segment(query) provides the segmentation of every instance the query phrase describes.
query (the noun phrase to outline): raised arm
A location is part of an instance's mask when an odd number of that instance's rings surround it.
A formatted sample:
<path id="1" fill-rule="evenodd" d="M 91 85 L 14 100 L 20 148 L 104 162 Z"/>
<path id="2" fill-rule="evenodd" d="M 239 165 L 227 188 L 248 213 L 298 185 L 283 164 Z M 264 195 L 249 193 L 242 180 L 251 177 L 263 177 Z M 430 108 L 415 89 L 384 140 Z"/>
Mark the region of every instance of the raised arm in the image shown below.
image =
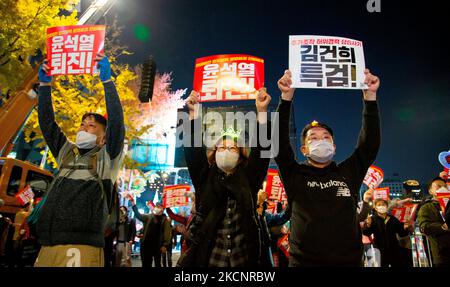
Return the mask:
<path id="1" fill-rule="evenodd" d="M 130 201 L 132 205 L 132 209 L 135 215 L 135 219 L 136 218 L 142 222 L 144 223 L 148 220 L 149 216 L 146 215 L 142 215 L 139 211 L 137 207 L 133 197 L 131 196 L 127 196 L 127 199 L 130 200 Z"/>
<path id="2" fill-rule="evenodd" d="M 185 103 L 189 110 L 189 122 L 183 124 L 183 137 L 185 157 L 187 166 L 194 186 L 197 192 L 203 181 L 209 168 L 209 166 L 206 155 L 206 150 L 202 141 L 202 130 L 201 121 L 199 113 L 199 94 L 193 90 Z M 185 140 L 185 136 L 189 136 L 189 140 Z"/>
<path id="3" fill-rule="evenodd" d="M 361 222 L 365 220 L 368 216 L 370 212 L 371 208 L 370 204 L 369 203 L 372 199 L 373 195 L 373 191 L 372 189 L 368 189 L 364 194 L 361 208 L 357 214 L 357 222 Z"/>
<path id="4" fill-rule="evenodd" d="M 266 176 L 268 167 L 270 162 L 271 136 L 271 126 L 268 120 L 268 108 L 271 98 L 267 93 L 265 88 L 261 88 L 258 92 L 255 102 L 257 111 L 257 122 L 255 131 L 251 136 L 251 151 L 246 169 L 250 183 L 255 191 L 260 188 Z"/>
<path id="5" fill-rule="evenodd" d="M 290 141 L 289 132 L 291 107 L 295 89 L 291 88 L 292 83 L 290 71 L 286 70 L 284 74 L 278 82 L 278 86 L 282 94 L 281 95 L 280 103 L 277 110 L 278 114 L 276 117 L 276 123 L 274 123 L 274 127 L 278 127 L 279 131 L 279 148 L 277 149 L 278 153 L 275 158 L 275 160 L 279 168 L 281 177 L 286 185 L 287 181 L 291 179 L 297 165 L 295 157 Z"/>
<path id="6" fill-rule="evenodd" d="M 108 122 L 106 132 L 106 149 L 111 159 L 115 159 L 120 154 L 123 149 L 125 136 L 125 132 L 123 112 L 122 106 L 115 86 L 111 79 L 111 70 L 109 61 L 107 57 L 100 54 L 96 58 L 100 72 L 100 78 L 103 84 L 105 92 L 106 110 L 107 108 Z"/>
<path id="7" fill-rule="evenodd" d="M 166 211 L 170 219 L 174 220 L 174 221 L 186 226 L 187 226 L 188 217 L 182 216 L 174 213 L 171 209 L 172 208 L 166 208 Z"/>
<path id="8" fill-rule="evenodd" d="M 38 119 L 40 128 L 42 132 L 44 138 L 50 150 L 55 158 L 58 157 L 60 151 L 63 146 L 67 141 L 66 137 L 58 125 L 55 120 L 55 116 L 51 96 L 51 87 L 52 77 L 45 75 L 49 69 L 45 60 L 40 68 L 38 77 L 40 83 L 38 93 Z"/>
<path id="9" fill-rule="evenodd" d="M 368 90 L 364 90 L 363 97 L 364 95 L 364 103 L 362 123 L 357 145 L 352 155 L 342 163 L 340 165 L 347 169 L 357 173 L 358 178 L 362 181 L 367 171 L 367 170 L 374 161 L 378 152 L 381 140 L 380 122 L 377 101 L 377 91 L 380 85 L 380 81 L 378 77 L 371 74 L 367 68 L 365 72 L 366 76 L 365 82 L 368 86 Z"/>

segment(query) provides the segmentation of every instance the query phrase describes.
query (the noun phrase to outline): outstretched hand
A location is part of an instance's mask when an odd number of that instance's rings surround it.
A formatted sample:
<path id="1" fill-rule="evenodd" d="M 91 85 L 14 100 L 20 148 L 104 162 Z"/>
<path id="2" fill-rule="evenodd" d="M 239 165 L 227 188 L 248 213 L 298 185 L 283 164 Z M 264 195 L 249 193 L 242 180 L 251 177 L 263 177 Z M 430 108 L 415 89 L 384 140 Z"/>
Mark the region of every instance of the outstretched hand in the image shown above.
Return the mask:
<path id="1" fill-rule="evenodd" d="M 47 60 L 44 60 L 39 69 L 38 75 L 38 79 L 41 85 L 49 85 L 52 81 L 52 76 L 48 76 L 47 73 L 49 72 L 50 68 L 48 65 L 48 64 Z"/>
<path id="2" fill-rule="evenodd" d="M 95 59 L 96 62 L 98 62 L 97 64 L 98 70 L 99 68 L 100 73 L 99 75 L 102 82 L 107 82 L 111 80 L 111 68 L 110 63 L 108 57 L 104 56 L 104 54 L 100 54 L 100 52 Z"/>
<path id="3" fill-rule="evenodd" d="M 198 110 L 200 99 L 200 98 L 199 94 L 195 91 L 191 91 L 191 92 L 185 103 L 186 103 L 186 105 L 189 110 L 190 118 L 191 120 L 197 117 L 198 117 Z"/>
<path id="4" fill-rule="evenodd" d="M 364 73 L 366 77 L 364 83 L 367 84 L 368 88 L 364 90 L 364 99 L 368 101 L 376 101 L 377 97 L 376 92 L 377 94 L 377 91 L 380 86 L 380 79 L 376 76 L 372 74 L 371 74 L 369 69 L 365 69 Z"/>
<path id="5" fill-rule="evenodd" d="M 258 112 L 267 112 L 269 104 L 271 100 L 271 96 L 267 93 L 267 91 L 265 87 L 259 89 L 257 94 L 255 102 L 256 102 L 256 107 Z"/>
<path id="6" fill-rule="evenodd" d="M 281 96 L 283 100 L 290 101 L 292 101 L 294 94 L 295 89 L 291 88 L 292 82 L 292 74 L 289 70 L 285 70 L 284 74 L 279 80 L 277 84 L 282 94 Z"/>

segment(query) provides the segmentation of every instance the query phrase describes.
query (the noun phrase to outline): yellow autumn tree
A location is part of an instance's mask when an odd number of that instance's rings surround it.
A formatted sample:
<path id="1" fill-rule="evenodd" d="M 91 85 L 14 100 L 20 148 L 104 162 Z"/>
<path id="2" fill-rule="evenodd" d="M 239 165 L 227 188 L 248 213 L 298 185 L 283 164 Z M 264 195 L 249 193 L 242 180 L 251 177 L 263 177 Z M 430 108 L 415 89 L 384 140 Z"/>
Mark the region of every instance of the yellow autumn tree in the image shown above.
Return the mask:
<path id="1" fill-rule="evenodd" d="M 77 11 L 72 9 L 79 0 L 0 0 L 0 89 L 4 92 L 9 89 L 14 90 L 24 79 L 27 74 L 32 68 L 28 60 L 30 56 L 35 55 L 38 49 L 44 51 L 46 31 L 47 27 L 57 26 L 72 25 L 77 24 Z M 69 15 L 63 15 L 68 13 L 62 13 L 63 10 L 73 12 Z"/>
<path id="2" fill-rule="evenodd" d="M 95 112 L 101 114 L 106 114 L 106 110 L 105 97 L 103 85 L 97 75 L 79 75 L 75 76 L 65 76 L 55 77 L 52 89 L 52 98 L 56 121 L 64 133 L 70 140 L 74 141 L 83 115 L 88 112 Z M 105 53 L 109 59 L 113 73 L 113 79 L 121 101 L 124 113 L 124 119 L 126 131 L 126 142 L 131 142 L 137 139 L 148 130 L 151 126 L 138 124 L 134 119 L 138 114 L 142 114 L 136 88 L 139 85 L 138 80 L 138 75 L 126 64 L 122 64 L 117 61 L 119 57 L 130 54 L 126 49 L 126 45 L 121 44 L 118 37 L 120 34 L 121 28 L 117 26 L 115 20 L 107 29 L 105 43 Z M 38 123 L 37 111 L 33 111 L 24 128 L 25 139 L 27 142 L 44 139 Z M 134 161 L 127 155 L 125 162 L 127 168 L 137 168 L 141 165 Z M 47 161 L 56 167 L 56 163 L 53 156 L 49 156 Z M 42 141 L 36 147 L 44 147 L 46 142 Z"/>

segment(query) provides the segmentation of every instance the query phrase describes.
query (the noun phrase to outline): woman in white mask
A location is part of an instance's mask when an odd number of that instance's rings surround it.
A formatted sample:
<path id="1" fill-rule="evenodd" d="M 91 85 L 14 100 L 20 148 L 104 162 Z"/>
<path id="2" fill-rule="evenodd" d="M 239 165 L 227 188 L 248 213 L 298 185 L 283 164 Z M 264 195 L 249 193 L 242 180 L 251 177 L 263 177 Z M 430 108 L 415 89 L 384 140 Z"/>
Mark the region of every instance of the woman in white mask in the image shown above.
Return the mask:
<path id="1" fill-rule="evenodd" d="M 199 146 L 199 141 L 202 137 L 201 130 L 201 122 L 198 116 L 199 102 L 199 94 L 193 91 L 187 101 L 191 122 L 189 147 L 185 138 L 185 153 L 186 161 L 196 194 L 195 198 L 196 210 L 187 232 L 186 239 L 189 248 L 180 258 L 177 265 L 181 267 L 195 266 L 204 267 L 237 267 L 258 266 L 260 257 L 260 245 L 255 210 L 256 196 L 264 181 L 270 160 L 269 156 L 264 157 L 261 152 L 270 150 L 270 140 L 265 146 L 260 142 L 263 137 L 252 135 L 254 139 L 258 138 L 258 143 L 250 150 L 237 144 L 238 140 L 231 131 L 225 132 L 212 148 L 207 152 L 203 145 Z M 258 113 L 257 135 L 264 131 L 270 136 L 270 129 L 267 119 L 267 109 L 271 98 L 264 88 L 259 90 L 256 100 L 256 106 Z M 187 128 L 185 124 L 184 129 L 187 138 Z M 195 137 L 199 137 L 196 142 Z"/>
<path id="2" fill-rule="evenodd" d="M 403 237 L 408 235 L 411 228 L 410 222 L 402 223 L 395 217 L 388 214 L 388 202 L 382 198 L 374 200 L 374 205 L 375 213 L 367 219 L 363 228 L 363 234 L 369 237 L 373 235 L 375 247 L 380 250 L 381 260 L 381 267 L 396 267 L 400 266 L 407 267 L 410 265 L 403 260 L 398 238 L 398 236 Z"/>

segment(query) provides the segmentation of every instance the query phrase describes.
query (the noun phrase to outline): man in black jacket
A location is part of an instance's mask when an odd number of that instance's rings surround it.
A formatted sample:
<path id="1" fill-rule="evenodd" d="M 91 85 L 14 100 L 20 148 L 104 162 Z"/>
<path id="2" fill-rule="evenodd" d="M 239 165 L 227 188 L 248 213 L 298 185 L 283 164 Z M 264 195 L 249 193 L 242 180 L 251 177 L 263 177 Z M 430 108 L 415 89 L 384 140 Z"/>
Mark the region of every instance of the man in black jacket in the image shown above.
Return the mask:
<path id="1" fill-rule="evenodd" d="M 332 161 L 335 151 L 335 146 L 333 142 L 333 131 L 329 126 L 315 121 L 305 127 L 302 132 L 302 144 L 301 151 L 308 161 L 300 164 L 295 160 L 289 138 L 289 129 L 290 111 L 294 93 L 294 89 L 290 87 L 292 83 L 290 71 L 286 71 L 282 78 L 278 82 L 278 86 L 282 94 L 278 110 L 279 114 L 280 142 L 279 154 L 275 159 L 278 165 L 287 196 L 292 209 L 290 245 L 290 266 L 361 266 L 362 250 L 361 239 L 356 214 L 358 192 L 368 168 L 374 161 L 380 145 L 380 132 L 378 110 L 376 93 L 381 82 L 366 69 L 366 82 L 368 89 L 364 91 L 364 99 L 363 122 L 358 143 L 354 152 L 349 158 L 340 163 Z"/>
<path id="2" fill-rule="evenodd" d="M 142 222 L 144 226 L 143 237 L 141 240 L 141 253 L 142 267 L 147 268 L 152 267 L 153 260 L 156 267 L 161 267 L 161 255 L 167 252 L 167 248 L 169 248 L 171 239 L 171 226 L 169 220 L 163 213 L 164 209 L 160 203 L 156 204 L 152 214 L 141 214 L 138 209 L 133 198 L 129 195 L 128 199 L 132 202 L 132 208 L 136 218 Z"/>
<path id="3" fill-rule="evenodd" d="M 417 218 L 418 223 L 421 231 L 429 238 L 432 256 L 432 261 L 435 266 L 442 267 L 450 267 L 450 232 L 446 221 L 437 198 L 439 191 L 448 191 L 446 183 L 442 178 L 438 177 L 432 180 L 428 186 L 428 190 L 432 198 L 427 200 L 424 205 L 420 207 Z"/>

